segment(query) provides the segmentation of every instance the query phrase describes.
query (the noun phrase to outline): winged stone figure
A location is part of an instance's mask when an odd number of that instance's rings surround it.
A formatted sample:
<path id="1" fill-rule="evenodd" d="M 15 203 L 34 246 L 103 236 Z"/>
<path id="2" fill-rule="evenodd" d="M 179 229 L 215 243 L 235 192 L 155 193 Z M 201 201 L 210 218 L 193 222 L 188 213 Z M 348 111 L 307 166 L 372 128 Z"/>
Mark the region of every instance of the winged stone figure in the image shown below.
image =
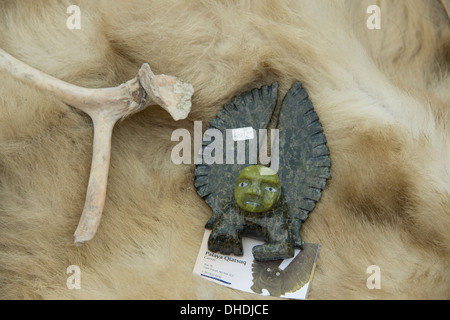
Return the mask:
<path id="1" fill-rule="evenodd" d="M 321 197 L 322 192 L 330 175 L 331 162 L 325 136 L 320 122 L 306 91 L 299 82 L 295 82 L 283 99 L 277 125 L 279 141 L 277 159 L 272 155 L 271 162 L 278 160 L 278 172 L 266 166 L 258 165 L 250 155 L 252 146 L 256 146 L 258 154 L 264 146 L 252 143 L 251 138 L 245 142 L 245 149 L 235 148 L 234 141 L 223 143 L 223 159 L 231 152 L 235 159 L 240 157 L 246 161 L 220 161 L 208 164 L 201 163 L 196 166 L 194 183 L 199 194 L 212 209 L 212 215 L 205 227 L 212 230 L 208 243 L 208 250 L 225 254 L 242 255 L 242 236 L 248 236 L 264 240 L 266 243 L 256 246 L 251 250 L 256 261 L 269 261 L 289 258 L 294 255 L 294 249 L 303 247 L 300 232 L 302 225 Z M 226 130 L 239 130 L 243 128 L 267 129 L 276 107 L 278 95 L 278 83 L 274 83 L 235 97 L 225 106 L 210 123 L 210 129 L 218 130 L 225 136 L 230 137 Z M 211 138 L 206 131 L 201 152 L 210 151 Z M 243 151 L 250 156 L 242 157 Z"/>

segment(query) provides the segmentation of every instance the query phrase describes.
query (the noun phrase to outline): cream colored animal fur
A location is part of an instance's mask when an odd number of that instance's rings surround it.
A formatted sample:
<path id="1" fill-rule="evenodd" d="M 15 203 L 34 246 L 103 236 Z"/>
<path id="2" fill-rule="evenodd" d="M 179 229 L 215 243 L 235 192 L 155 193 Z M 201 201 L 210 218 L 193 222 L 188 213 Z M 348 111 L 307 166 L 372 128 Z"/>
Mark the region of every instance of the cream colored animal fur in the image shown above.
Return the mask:
<path id="1" fill-rule="evenodd" d="M 92 124 L 88 116 L 31 87 L 13 79 L 9 74 L 0 73 L 0 297 L 6 299 L 230 299 L 250 299 L 259 297 L 225 288 L 191 274 L 210 209 L 197 194 L 193 184 L 193 165 L 176 165 L 171 162 L 172 131 L 183 127 L 193 132 L 193 121 L 203 120 L 203 130 L 228 99 L 247 90 L 279 81 L 281 98 L 296 79 L 302 81 L 314 104 L 327 136 L 332 160 L 331 177 L 322 198 L 302 229 L 303 241 L 321 243 L 322 247 L 309 298 L 314 299 L 450 299 L 450 21 L 441 1 L 415 0 L 213 1 L 20 1 L 0 0 L 0 47 L 22 61 L 63 80 L 87 87 L 115 86 L 133 77 L 142 63 L 149 62 L 154 72 L 178 76 L 196 87 L 189 119 L 176 122 L 159 107 L 149 108 L 121 122 L 114 129 L 111 164 L 105 210 L 97 235 L 92 241 L 78 248 L 73 245 L 73 235 L 82 211 L 90 167 L 92 140 Z M 81 30 L 69 30 L 66 26 L 67 6 L 77 4 L 81 10 Z M 79 265 L 81 270 L 81 290 L 69 290 L 66 285 L 69 265 Z M 375 4 L 381 8 L 381 30 L 369 30 L 367 7 Z M 371 265 L 380 266 L 381 289 L 368 289 L 366 269 Z"/>

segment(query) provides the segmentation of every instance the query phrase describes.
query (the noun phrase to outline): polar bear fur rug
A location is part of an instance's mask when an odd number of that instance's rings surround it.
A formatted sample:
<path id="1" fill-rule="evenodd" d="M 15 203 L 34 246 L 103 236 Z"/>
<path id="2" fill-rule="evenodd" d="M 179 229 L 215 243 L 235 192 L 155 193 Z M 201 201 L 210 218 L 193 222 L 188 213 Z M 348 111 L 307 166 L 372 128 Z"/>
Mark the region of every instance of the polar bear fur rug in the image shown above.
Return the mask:
<path id="1" fill-rule="evenodd" d="M 122 121 L 114 129 L 106 204 L 99 230 L 93 240 L 79 248 L 73 245 L 73 234 L 83 208 L 90 167 L 93 130 L 90 118 L 47 94 L 0 71 L 0 299 L 253 299 L 261 297 L 223 287 L 191 274 L 211 210 L 198 195 L 193 184 L 193 164 L 173 164 L 170 151 L 178 142 L 170 140 L 174 129 L 184 128 L 193 133 L 193 121 L 203 121 L 203 130 L 226 102 L 236 95 L 278 81 L 282 98 L 294 81 L 301 81 L 308 92 L 327 136 L 332 162 L 331 175 L 322 198 L 302 228 L 302 240 L 322 244 L 309 299 L 450 299 L 450 39 L 450 21 L 445 1 L 343 0 L 173 1 L 157 0 L 37 1 L 0 1 L 0 47 L 17 58 L 38 69 L 70 83 L 92 88 L 114 86 L 134 77 L 142 63 L 148 62 L 155 72 L 177 76 L 195 86 L 192 110 L 187 120 L 175 121 L 159 107 L 149 108 Z M 81 290 L 69 290 L 66 284 L 69 265 L 78 265 L 81 271 Z M 81 14 L 80 29 L 68 29 L 69 5 L 78 5 Z M 380 267 L 380 289 L 369 289 L 367 283 L 371 264 Z M 369 28 L 373 14 L 366 9 L 373 4 L 380 8 L 380 29 Z"/>

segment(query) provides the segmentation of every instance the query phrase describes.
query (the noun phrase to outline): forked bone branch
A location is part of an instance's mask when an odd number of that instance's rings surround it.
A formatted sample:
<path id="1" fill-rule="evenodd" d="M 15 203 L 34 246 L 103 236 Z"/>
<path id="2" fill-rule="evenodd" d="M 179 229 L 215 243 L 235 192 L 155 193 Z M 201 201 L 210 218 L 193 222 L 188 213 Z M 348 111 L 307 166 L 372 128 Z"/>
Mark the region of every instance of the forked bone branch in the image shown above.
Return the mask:
<path id="1" fill-rule="evenodd" d="M 92 118 L 94 129 L 93 154 L 85 204 L 78 226 L 74 234 L 76 246 L 86 242 L 93 238 L 99 226 L 106 198 L 106 188 L 110 161 L 112 130 L 118 120 L 142 110 L 150 105 L 159 105 L 169 112 L 175 121 L 186 118 L 190 111 L 191 105 L 191 97 L 194 91 L 192 86 L 173 76 L 161 75 L 154 75 L 147 63 L 143 64 L 136 77 L 116 87 L 111 88 L 89 89 L 73 85 L 48 75 L 18 60 L 0 49 L 0 68 L 9 73 L 16 78 L 27 82 L 38 88 L 49 92 L 67 104 L 83 111 Z"/>

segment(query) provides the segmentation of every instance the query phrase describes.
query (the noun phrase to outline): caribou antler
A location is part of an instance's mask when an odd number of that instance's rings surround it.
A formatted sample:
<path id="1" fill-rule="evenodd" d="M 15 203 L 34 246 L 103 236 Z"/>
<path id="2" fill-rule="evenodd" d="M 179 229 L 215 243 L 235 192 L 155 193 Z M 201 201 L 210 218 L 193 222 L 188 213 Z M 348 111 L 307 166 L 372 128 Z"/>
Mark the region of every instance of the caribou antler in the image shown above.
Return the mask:
<path id="1" fill-rule="evenodd" d="M 106 197 L 106 190 L 110 159 L 112 130 L 116 122 L 120 119 L 142 110 L 150 105 L 159 105 L 169 112 L 174 120 L 185 119 L 191 110 L 191 97 L 194 91 L 192 86 L 172 76 L 162 75 L 154 75 L 148 64 L 143 64 L 136 77 L 116 87 L 111 88 L 91 89 L 76 86 L 55 78 L 36 69 L 16 59 L 4 51 L 0 49 L 0 68 L 6 71 L 16 78 L 30 83 L 34 86 L 51 93 L 65 103 L 83 111 L 92 118 L 94 129 L 93 154 L 85 204 L 79 223 L 74 235 L 77 246 L 93 238 L 99 226 Z"/>

